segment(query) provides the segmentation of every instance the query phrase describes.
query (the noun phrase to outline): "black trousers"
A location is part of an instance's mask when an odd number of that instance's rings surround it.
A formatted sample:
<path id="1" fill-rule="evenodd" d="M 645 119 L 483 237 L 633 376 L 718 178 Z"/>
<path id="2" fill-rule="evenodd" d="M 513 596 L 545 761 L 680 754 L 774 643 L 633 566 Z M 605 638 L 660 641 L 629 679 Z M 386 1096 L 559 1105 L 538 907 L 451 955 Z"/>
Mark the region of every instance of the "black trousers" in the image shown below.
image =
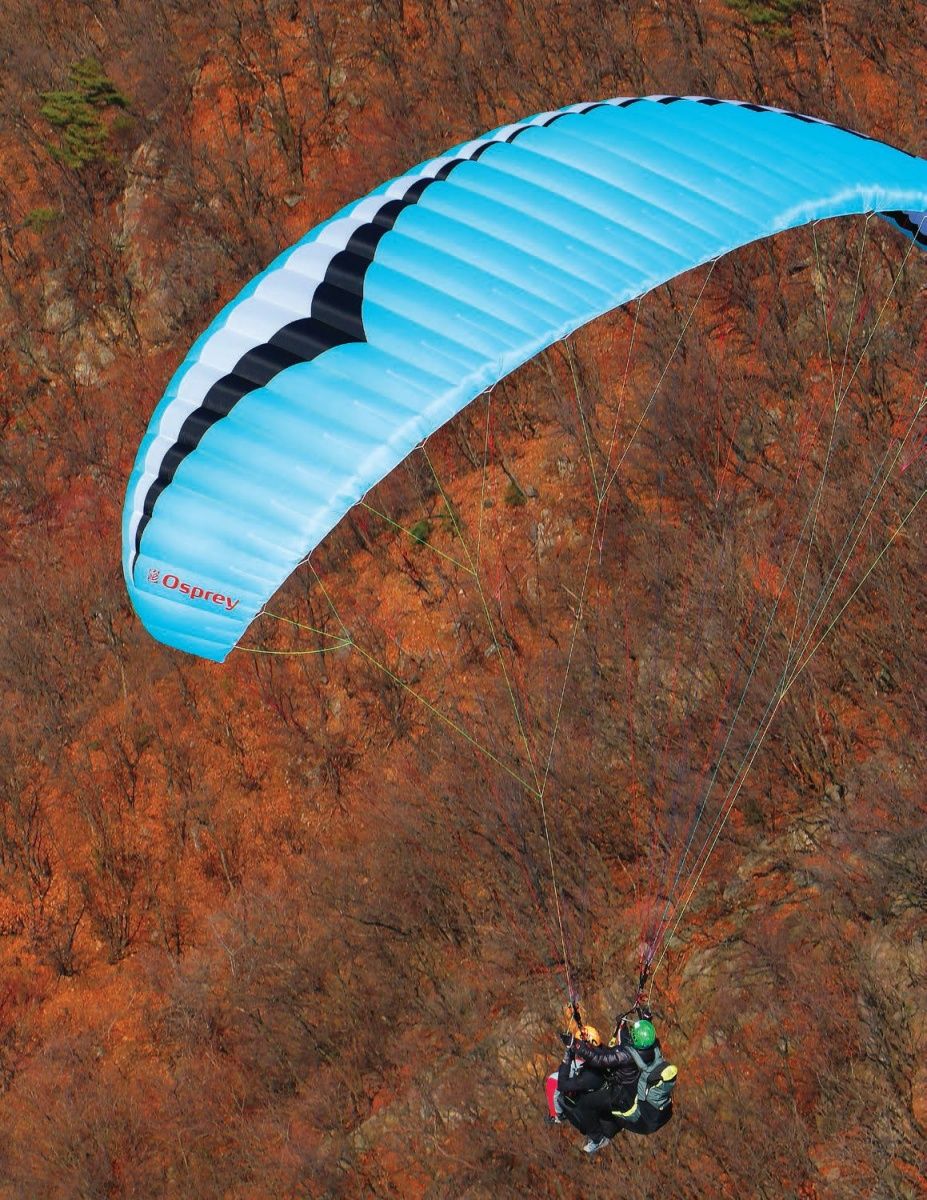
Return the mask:
<path id="1" fill-rule="evenodd" d="M 612 1137 L 618 1131 L 619 1123 L 612 1114 L 612 1101 L 607 1087 L 582 1094 L 573 1102 L 564 1097 L 563 1106 L 563 1115 L 583 1134 L 587 1137 L 599 1140 L 604 1137 Z"/>

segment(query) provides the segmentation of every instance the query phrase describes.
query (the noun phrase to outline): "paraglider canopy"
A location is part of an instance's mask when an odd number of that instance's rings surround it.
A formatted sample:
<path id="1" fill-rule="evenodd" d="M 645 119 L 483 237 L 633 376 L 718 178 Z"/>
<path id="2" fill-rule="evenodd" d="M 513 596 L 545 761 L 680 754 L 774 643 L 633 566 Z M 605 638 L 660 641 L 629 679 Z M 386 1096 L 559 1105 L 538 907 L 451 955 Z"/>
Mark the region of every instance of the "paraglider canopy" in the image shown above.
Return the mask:
<path id="1" fill-rule="evenodd" d="M 549 345 L 603 313 L 748 242 L 822 218 L 877 211 L 922 245 L 927 243 L 927 162 L 821 120 L 756 105 L 698 97 L 655 96 L 576 105 L 503 127 L 434 158 L 349 206 L 286 251 L 221 311 L 177 369 L 147 429 L 129 482 L 123 522 L 123 568 L 131 601 L 150 634 L 171 646 L 222 662 L 277 588 L 357 501 L 427 437 L 489 386 Z"/>

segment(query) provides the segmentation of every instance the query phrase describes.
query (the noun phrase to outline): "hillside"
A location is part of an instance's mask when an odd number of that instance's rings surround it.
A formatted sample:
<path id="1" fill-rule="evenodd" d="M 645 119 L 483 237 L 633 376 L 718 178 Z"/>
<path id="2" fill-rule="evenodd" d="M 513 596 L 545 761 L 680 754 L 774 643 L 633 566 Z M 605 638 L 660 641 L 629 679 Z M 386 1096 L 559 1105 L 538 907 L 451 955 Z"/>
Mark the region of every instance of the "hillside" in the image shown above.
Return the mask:
<path id="1" fill-rule="evenodd" d="M 120 566 L 120 511 L 138 443 L 170 375 L 212 315 L 282 248 L 353 198 L 439 150 L 506 121 L 587 98 L 654 93 L 733 96 L 812 113 L 924 155 L 926 39 L 920 3 L 893 4 L 874 21 L 855 0 L 653 2 L 255 0 L 4 2 L 0 104 L 0 681 L 0 1197 L 520 1197 L 601 1196 L 887 1198 L 927 1196 L 927 692 L 925 314 L 923 257 L 879 219 L 825 223 L 746 248 L 592 324 L 503 380 L 376 487 L 292 578 L 223 667 L 168 650 L 147 636 L 127 602 Z M 600 1028 L 631 1002 L 647 944 L 655 950 L 652 1000 L 664 1044 L 681 1070 L 676 1119 L 658 1138 L 619 1143 L 589 1164 L 573 1132 L 544 1125 L 543 1078 L 556 1061 L 568 983 Z"/>

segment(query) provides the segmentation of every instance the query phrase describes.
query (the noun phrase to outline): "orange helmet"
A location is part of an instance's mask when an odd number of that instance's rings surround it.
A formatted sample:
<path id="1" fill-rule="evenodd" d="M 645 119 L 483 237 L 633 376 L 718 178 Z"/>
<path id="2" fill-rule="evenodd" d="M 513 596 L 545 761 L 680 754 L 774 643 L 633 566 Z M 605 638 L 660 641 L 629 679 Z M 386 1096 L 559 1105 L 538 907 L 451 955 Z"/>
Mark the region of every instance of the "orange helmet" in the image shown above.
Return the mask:
<path id="1" fill-rule="evenodd" d="M 594 1026 L 580 1023 L 577 1019 L 577 1013 L 571 1004 L 565 1007 L 565 1016 L 567 1028 L 577 1039 L 584 1040 L 595 1045 L 601 1045 L 601 1036 Z"/>

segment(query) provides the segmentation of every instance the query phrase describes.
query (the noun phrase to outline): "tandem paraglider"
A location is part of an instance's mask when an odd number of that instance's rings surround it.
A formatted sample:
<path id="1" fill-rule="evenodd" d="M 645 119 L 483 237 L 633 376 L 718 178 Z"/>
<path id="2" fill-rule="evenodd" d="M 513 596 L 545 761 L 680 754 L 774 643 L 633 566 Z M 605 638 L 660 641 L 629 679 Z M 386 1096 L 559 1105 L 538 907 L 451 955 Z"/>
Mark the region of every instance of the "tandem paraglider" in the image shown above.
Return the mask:
<path id="1" fill-rule="evenodd" d="M 760 105 L 702 97 L 650 96 L 581 104 L 531 117 L 470 140 L 378 187 L 312 230 L 245 286 L 201 334 L 167 386 L 138 450 L 124 507 L 122 561 L 128 594 L 145 629 L 164 644 L 221 664 L 258 617 L 274 618 L 270 598 L 368 492 L 472 401 L 522 364 L 600 316 L 746 244 L 829 218 L 869 213 L 889 222 L 920 248 L 927 246 L 927 161 L 821 120 Z M 636 1005 L 620 1017 L 607 1043 L 579 1015 L 544 798 L 577 634 L 584 614 L 585 579 L 576 610 L 546 765 L 529 777 L 508 768 L 498 754 L 467 740 L 539 803 L 538 825 L 545 839 L 571 1021 L 563 1061 L 547 1081 L 550 1118 L 577 1127 L 588 1155 L 598 1153 L 620 1132 L 651 1136 L 672 1118 L 677 1069 L 664 1055 L 643 985 L 662 960 L 672 917 L 678 925 L 766 732 L 766 714 L 701 850 L 693 840 L 718 772 L 714 768 L 675 870 L 649 892 L 655 918 L 647 928 Z M 383 671 L 397 687 L 406 681 L 365 650 L 326 594 L 340 632 L 309 631 Z M 769 722 L 815 648 L 816 607 L 802 658 L 792 646 L 767 711 Z M 618 473 L 609 447 L 603 486 L 597 487 L 587 572 L 609 489 Z M 449 728 L 467 733 L 410 684 L 410 693 Z M 493 627 L 488 654 L 506 670 L 502 642 Z M 457 518 L 432 468 L 448 518 L 463 543 Z M 505 676 L 528 759 L 523 716 Z M 461 572 L 480 579 L 471 558 Z"/>
<path id="2" fill-rule="evenodd" d="M 583 1152 L 592 1156 L 602 1150 L 622 1131 L 647 1136 L 663 1128 L 672 1118 L 674 1093 L 678 1078 L 678 1067 L 666 1059 L 658 1038 L 651 1010 L 640 994 L 633 1007 L 616 1019 L 613 1035 L 605 1045 L 596 1027 L 584 1023 L 576 1005 L 569 1010 L 568 1029 L 560 1035 L 565 1048 L 559 1068 L 547 1077 L 548 1120 L 553 1124 L 570 1123 L 584 1136 Z"/>

